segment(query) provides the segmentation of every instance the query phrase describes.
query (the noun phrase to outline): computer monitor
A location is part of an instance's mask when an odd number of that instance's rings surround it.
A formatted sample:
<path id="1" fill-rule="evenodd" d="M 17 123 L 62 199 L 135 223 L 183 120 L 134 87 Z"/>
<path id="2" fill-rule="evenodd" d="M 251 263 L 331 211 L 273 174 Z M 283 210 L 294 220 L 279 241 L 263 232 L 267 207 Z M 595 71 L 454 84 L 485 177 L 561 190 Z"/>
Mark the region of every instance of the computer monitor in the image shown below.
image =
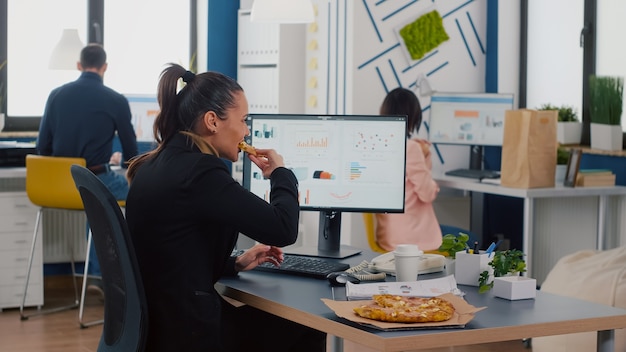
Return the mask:
<path id="1" fill-rule="evenodd" d="M 514 95 L 507 93 L 434 93 L 431 97 L 429 120 L 429 139 L 430 143 L 465 145 L 473 146 L 470 157 L 475 159 L 470 161 L 471 168 L 481 168 L 482 162 L 482 146 L 502 146 L 504 131 L 504 122 L 506 110 L 513 110 L 514 100 Z"/>
<path id="2" fill-rule="evenodd" d="M 251 114 L 247 120 L 251 134 L 247 139 L 248 143 L 258 148 L 269 148 L 277 150 L 283 157 L 286 167 L 292 170 L 298 179 L 300 209 L 307 211 L 319 211 L 318 247 L 288 248 L 287 253 L 322 257 L 343 258 L 359 253 L 360 250 L 340 244 L 341 212 L 402 213 L 404 209 L 406 136 L 407 116 L 319 115 L 281 114 Z M 255 194 L 269 201 L 270 181 L 263 178 L 260 170 L 246 157 L 243 164 L 243 186 Z"/>
<path id="3" fill-rule="evenodd" d="M 155 142 L 153 131 L 154 120 L 160 111 L 160 107 L 158 103 L 156 95 L 138 94 L 124 94 L 129 103 L 132 117 L 132 122 L 138 142 Z"/>

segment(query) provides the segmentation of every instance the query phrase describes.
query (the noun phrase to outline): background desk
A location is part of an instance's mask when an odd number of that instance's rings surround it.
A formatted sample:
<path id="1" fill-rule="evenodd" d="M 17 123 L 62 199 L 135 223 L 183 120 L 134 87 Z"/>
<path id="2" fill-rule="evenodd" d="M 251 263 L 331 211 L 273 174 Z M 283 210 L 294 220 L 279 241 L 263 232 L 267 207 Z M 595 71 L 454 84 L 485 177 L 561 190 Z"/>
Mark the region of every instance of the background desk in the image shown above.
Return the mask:
<path id="1" fill-rule="evenodd" d="M 558 185 L 553 188 L 520 189 L 503 187 L 499 185 L 466 178 L 445 176 L 435 176 L 435 181 L 442 187 L 459 190 L 519 198 L 523 199 L 524 204 L 522 238 L 522 249 L 527 255 L 528 276 L 535 277 L 540 284 L 559 258 L 581 249 L 607 249 L 620 245 L 622 229 L 620 223 L 624 209 L 620 208 L 626 192 L 625 186 L 602 187 L 580 187 L 574 188 Z M 614 203 L 608 204 L 612 198 Z"/>
<path id="2" fill-rule="evenodd" d="M 38 207 L 31 203 L 25 191 L 26 167 L 0 167 L 0 305 L 0 309 L 10 307 L 19 307 L 24 288 L 27 266 Z M 71 273 L 69 262 L 72 257 L 79 262 L 85 260 L 86 237 L 85 239 L 86 219 L 84 213 L 70 212 L 58 209 L 46 209 L 43 215 L 41 230 L 44 234 L 37 243 L 26 306 L 41 306 L 44 302 L 43 286 L 44 264 L 49 264 L 46 272 L 67 274 Z"/>
<path id="3" fill-rule="evenodd" d="M 598 350 L 605 352 L 612 351 L 613 329 L 626 328 L 626 310 L 540 292 L 534 300 L 510 301 L 494 297 L 491 293 L 479 294 L 476 287 L 458 286 L 465 292 L 467 301 L 476 307 L 487 306 L 488 308 L 476 314 L 475 318 L 464 328 L 452 329 L 383 332 L 339 318 L 322 302 L 320 298 L 345 299 L 345 288 L 332 288 L 325 280 L 321 280 L 262 272 L 244 272 L 237 278 L 226 278 L 215 284 L 218 291 L 227 296 L 270 313 L 319 330 L 342 339 L 347 339 L 381 351 L 401 351 L 504 341 L 597 330 L 600 343 Z M 361 254 L 344 260 L 355 266 L 367 257 Z M 335 347 L 340 350 L 343 344 L 339 343 Z"/>

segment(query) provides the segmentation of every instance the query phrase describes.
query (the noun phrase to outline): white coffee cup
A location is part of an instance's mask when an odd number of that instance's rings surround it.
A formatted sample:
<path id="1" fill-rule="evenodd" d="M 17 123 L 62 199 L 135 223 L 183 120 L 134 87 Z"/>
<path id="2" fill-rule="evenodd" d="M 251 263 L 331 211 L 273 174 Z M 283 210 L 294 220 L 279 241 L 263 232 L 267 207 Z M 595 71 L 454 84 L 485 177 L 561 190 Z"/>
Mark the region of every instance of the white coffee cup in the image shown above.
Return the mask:
<path id="1" fill-rule="evenodd" d="M 399 244 L 393 252 L 395 260 L 396 281 L 416 281 L 418 274 L 418 267 L 423 251 L 419 250 L 418 245 L 406 244 Z"/>

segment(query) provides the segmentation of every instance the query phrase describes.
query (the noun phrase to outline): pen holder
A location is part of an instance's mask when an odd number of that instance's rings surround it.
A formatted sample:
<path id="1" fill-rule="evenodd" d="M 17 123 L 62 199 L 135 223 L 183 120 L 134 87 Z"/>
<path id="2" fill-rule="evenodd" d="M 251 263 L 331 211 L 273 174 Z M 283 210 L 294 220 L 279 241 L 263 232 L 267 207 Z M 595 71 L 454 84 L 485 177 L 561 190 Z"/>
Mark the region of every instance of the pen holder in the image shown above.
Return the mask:
<path id="1" fill-rule="evenodd" d="M 480 274 L 484 271 L 488 271 L 493 276 L 493 268 L 488 265 L 490 259 L 488 254 L 471 254 L 464 251 L 456 252 L 455 269 L 455 279 L 458 284 L 474 286 L 479 286 L 479 280 Z"/>

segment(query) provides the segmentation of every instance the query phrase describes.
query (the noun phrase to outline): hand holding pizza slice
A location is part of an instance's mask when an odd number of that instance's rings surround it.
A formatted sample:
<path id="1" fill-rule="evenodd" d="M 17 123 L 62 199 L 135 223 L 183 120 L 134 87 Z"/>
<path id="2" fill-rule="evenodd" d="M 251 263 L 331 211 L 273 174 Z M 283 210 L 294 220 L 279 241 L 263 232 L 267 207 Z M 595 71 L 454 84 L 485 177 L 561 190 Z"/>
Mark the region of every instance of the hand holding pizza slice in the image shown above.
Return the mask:
<path id="1" fill-rule="evenodd" d="M 255 148 L 244 141 L 241 141 L 238 145 L 239 149 L 252 155 L 257 156 L 257 152 Z"/>

